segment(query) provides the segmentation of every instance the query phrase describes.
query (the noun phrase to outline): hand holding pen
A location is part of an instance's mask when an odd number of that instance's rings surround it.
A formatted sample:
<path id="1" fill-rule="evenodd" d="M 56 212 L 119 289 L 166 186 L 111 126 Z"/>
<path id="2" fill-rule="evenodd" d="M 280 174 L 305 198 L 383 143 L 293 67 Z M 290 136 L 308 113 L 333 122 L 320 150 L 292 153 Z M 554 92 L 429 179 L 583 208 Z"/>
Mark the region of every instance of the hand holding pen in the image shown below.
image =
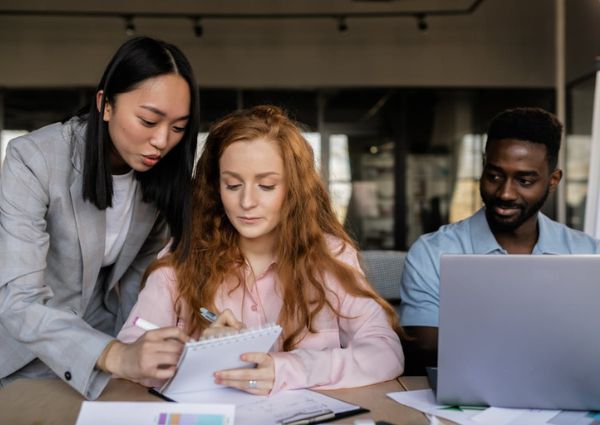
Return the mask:
<path id="1" fill-rule="evenodd" d="M 231 310 L 227 309 L 222 312 L 218 315 L 209 311 L 205 308 L 201 306 L 199 313 L 204 319 L 211 323 L 209 327 L 205 329 L 202 335 L 204 337 L 216 336 L 239 331 L 245 327 L 243 323 L 237 319 Z"/>
<path id="2" fill-rule="evenodd" d="M 190 338 L 180 329 L 176 327 L 161 328 L 143 319 L 137 317 L 134 321 L 134 325 L 147 331 L 132 343 L 124 343 L 116 340 L 107 346 L 100 362 L 103 370 L 122 378 L 137 381 L 142 381 L 150 379 L 157 380 L 169 379 L 174 373 L 184 345 Z"/>
<path id="3" fill-rule="evenodd" d="M 245 353 L 240 357 L 244 361 L 255 364 L 255 366 L 246 368 L 216 371 L 214 375 L 215 377 L 215 383 L 239 389 L 257 395 L 268 395 L 273 387 L 275 376 L 274 363 L 272 357 L 267 353 Z M 221 335 L 229 330 L 234 329 L 236 332 L 245 327 L 243 323 L 237 320 L 235 316 L 231 310 L 227 309 L 218 316 L 205 308 L 201 307 L 199 312 L 202 317 L 211 323 L 210 327 L 204 331 L 203 336 Z"/>

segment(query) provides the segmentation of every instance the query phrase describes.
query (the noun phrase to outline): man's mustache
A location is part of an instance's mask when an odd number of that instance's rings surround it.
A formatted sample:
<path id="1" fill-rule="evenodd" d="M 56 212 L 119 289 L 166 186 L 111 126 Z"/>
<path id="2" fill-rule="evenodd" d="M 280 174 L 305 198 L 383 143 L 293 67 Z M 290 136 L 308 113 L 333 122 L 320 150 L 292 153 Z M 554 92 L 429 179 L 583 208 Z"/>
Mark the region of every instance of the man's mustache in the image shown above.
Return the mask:
<path id="1" fill-rule="evenodd" d="M 521 210 L 525 209 L 525 206 L 519 203 L 504 202 L 493 199 L 490 203 L 492 207 L 496 207 L 510 209 L 521 209 Z"/>

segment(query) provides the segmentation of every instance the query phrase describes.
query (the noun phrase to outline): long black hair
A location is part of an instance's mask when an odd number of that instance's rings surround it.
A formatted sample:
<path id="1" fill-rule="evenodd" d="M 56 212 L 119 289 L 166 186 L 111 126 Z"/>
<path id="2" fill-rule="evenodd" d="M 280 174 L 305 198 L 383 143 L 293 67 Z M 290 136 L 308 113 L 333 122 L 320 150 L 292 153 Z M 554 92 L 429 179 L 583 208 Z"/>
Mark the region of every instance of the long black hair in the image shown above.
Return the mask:
<path id="1" fill-rule="evenodd" d="M 87 120 L 87 127 L 83 176 L 83 198 L 93 203 L 102 210 L 112 206 L 113 186 L 110 159 L 112 144 L 109 136 L 107 124 L 103 119 L 106 102 L 113 104 L 117 95 L 133 90 L 142 82 L 150 78 L 173 73 L 182 77 L 188 83 L 190 92 L 190 109 L 189 118 L 184 135 L 179 143 L 153 168 L 145 172 L 135 172 L 136 179 L 141 183 L 144 202 L 154 203 L 166 219 L 171 231 L 172 241 L 171 249 L 175 249 L 181 240 L 182 232 L 189 220 L 190 208 L 191 180 L 199 126 L 199 110 L 197 85 L 189 62 L 184 55 L 176 46 L 148 37 L 137 37 L 129 40 L 121 46 L 110 61 L 97 87 L 97 91 L 103 90 L 100 108 L 98 109 L 96 102 L 92 102 L 86 117 L 80 114 L 80 118 Z"/>

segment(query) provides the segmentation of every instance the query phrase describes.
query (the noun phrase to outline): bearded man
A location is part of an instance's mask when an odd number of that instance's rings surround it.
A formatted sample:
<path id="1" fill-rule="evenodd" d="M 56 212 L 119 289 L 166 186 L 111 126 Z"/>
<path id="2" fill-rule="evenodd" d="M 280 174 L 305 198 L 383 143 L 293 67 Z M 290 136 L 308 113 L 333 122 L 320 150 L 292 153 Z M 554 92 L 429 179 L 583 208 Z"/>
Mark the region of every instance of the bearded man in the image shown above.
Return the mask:
<path id="1" fill-rule="evenodd" d="M 423 235 L 413 244 L 407 256 L 401 283 L 401 294 L 400 323 L 412 338 L 404 342 L 408 369 L 413 372 L 423 373 L 422 366 L 435 366 L 437 362 L 437 347 L 439 308 L 440 257 L 444 254 L 487 254 L 491 255 L 514 254 L 596 254 L 600 252 L 600 242 L 581 232 L 569 228 L 552 220 L 540 212 L 549 194 L 555 191 L 562 177 L 562 172 L 557 166 L 563 126 L 554 115 L 537 108 L 517 108 L 507 110 L 496 116 L 490 124 L 483 162 L 483 169 L 480 181 L 480 193 L 485 206 L 468 219 L 441 227 L 438 231 Z"/>

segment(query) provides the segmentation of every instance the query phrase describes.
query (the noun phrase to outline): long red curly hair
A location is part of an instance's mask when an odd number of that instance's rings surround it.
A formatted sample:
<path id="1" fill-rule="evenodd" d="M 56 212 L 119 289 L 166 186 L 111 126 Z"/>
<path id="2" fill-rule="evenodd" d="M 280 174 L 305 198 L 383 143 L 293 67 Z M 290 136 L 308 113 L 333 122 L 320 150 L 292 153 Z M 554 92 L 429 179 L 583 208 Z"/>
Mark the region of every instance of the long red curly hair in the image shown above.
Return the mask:
<path id="1" fill-rule="evenodd" d="M 331 235 L 344 242 L 344 246 L 355 246 L 334 214 L 328 194 L 315 167 L 312 149 L 301 133 L 299 127 L 287 117 L 282 110 L 274 106 L 257 106 L 251 109 L 231 113 L 213 125 L 210 129 L 203 152 L 197 163 L 193 186 L 191 229 L 182 236 L 190 246 L 188 253 L 182 248 L 186 243 L 180 244 L 174 252 L 154 263 L 146 274 L 162 266 L 171 266 L 175 270 L 179 295 L 176 308 L 178 315 L 182 314 L 182 302 L 188 306 L 188 317 L 184 317 L 190 334 L 198 334 L 207 326 L 197 313 L 201 305 L 214 310 L 214 301 L 219 287 L 226 278 L 236 278 L 239 285 L 243 284 L 244 258 L 238 244 L 238 234 L 226 216 L 219 192 L 220 182 L 219 159 L 226 148 L 233 143 L 262 138 L 276 143 L 283 158 L 286 190 L 278 227 L 275 271 L 283 298 L 283 306 L 277 322 L 283 327 L 282 347 L 284 351 L 292 350 L 307 332 L 314 332 L 313 320 L 324 307 L 341 315 L 327 297 L 328 290 L 324 284 L 324 273 L 331 273 L 347 292 L 355 296 L 372 298 L 384 309 L 390 324 L 399 334 L 403 335 L 393 308 L 373 290 L 359 271 L 336 258 L 327 245 L 326 236 Z"/>

